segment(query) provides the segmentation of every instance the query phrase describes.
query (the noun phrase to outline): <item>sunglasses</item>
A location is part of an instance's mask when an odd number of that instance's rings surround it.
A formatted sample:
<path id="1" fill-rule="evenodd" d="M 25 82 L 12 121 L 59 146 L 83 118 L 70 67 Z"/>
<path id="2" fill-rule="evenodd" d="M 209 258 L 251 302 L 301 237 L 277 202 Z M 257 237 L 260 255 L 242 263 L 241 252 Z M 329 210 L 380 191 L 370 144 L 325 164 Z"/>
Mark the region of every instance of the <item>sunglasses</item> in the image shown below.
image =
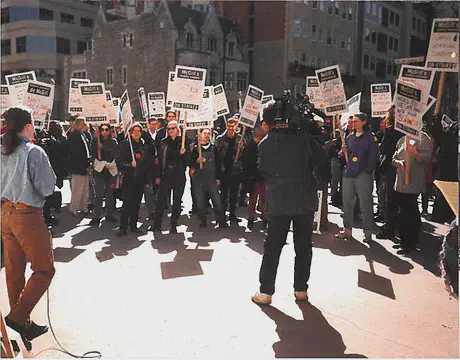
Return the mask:
<path id="1" fill-rule="evenodd" d="M 174 127 L 170 128 L 167 128 L 168 131 L 176 130 L 177 128 L 178 127 Z"/>
<path id="2" fill-rule="evenodd" d="M 107 128 L 101 128 L 101 132 L 102 130 L 103 132 L 105 131 L 109 132 L 107 131 L 111 131 Z"/>

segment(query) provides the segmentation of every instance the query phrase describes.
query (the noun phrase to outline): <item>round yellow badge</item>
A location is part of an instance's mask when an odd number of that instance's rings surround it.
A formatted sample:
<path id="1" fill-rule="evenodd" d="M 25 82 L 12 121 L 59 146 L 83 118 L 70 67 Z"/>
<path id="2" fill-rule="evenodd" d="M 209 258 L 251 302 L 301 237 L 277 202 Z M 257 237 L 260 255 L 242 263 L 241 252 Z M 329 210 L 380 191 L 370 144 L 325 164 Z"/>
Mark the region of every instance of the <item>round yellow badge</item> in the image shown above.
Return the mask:
<path id="1" fill-rule="evenodd" d="M 353 163 L 354 162 L 357 162 L 358 160 L 358 158 L 356 156 L 352 158 Z"/>

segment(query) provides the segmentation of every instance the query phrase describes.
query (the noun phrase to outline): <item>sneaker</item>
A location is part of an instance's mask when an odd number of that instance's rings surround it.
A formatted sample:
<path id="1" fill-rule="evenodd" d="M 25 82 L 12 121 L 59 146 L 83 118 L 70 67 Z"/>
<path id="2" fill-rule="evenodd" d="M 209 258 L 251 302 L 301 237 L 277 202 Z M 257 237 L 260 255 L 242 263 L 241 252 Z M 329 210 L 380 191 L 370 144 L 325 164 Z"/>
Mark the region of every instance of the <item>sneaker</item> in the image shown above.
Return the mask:
<path id="1" fill-rule="evenodd" d="M 118 221 L 116 217 L 114 215 L 110 214 L 109 214 L 105 217 L 106 219 L 106 221 L 111 222 L 113 223 Z"/>
<path id="2" fill-rule="evenodd" d="M 352 236 L 352 231 L 350 230 L 343 230 L 341 231 L 334 236 L 337 238 L 342 239 L 351 238 Z"/>
<path id="3" fill-rule="evenodd" d="M 367 234 L 363 240 L 363 242 L 368 243 L 370 243 L 372 240 L 372 236 L 371 234 Z"/>
<path id="4" fill-rule="evenodd" d="M 94 218 L 90 221 L 89 225 L 92 226 L 99 226 L 100 224 L 100 220 L 102 219 L 98 218 Z"/>
<path id="5" fill-rule="evenodd" d="M 267 294 L 261 293 L 257 293 L 256 295 L 252 296 L 251 300 L 255 303 L 259 305 L 270 305 L 272 300 L 272 296 Z"/>
<path id="6" fill-rule="evenodd" d="M 308 296 L 307 291 L 295 291 L 294 293 L 296 301 L 308 301 Z"/>
<path id="7" fill-rule="evenodd" d="M 252 230 L 253 230 L 254 224 L 254 220 L 248 220 L 247 229 Z"/>

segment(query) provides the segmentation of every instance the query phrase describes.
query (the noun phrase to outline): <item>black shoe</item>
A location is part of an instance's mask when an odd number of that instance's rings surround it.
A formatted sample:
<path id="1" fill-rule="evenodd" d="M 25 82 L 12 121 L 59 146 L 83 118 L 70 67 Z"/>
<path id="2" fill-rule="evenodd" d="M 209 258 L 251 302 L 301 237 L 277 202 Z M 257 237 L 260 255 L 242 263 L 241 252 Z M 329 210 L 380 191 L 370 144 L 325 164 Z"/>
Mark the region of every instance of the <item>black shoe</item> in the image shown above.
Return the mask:
<path id="1" fill-rule="evenodd" d="M 10 320 L 7 316 L 5 319 L 5 324 L 17 332 L 28 341 L 31 341 L 36 338 L 48 332 L 48 327 L 44 327 L 36 325 L 37 326 L 33 326 L 32 323 L 26 324 L 20 324 Z"/>
<path id="2" fill-rule="evenodd" d="M 401 255 L 408 255 L 414 250 L 406 248 L 402 248 L 396 252 L 398 253 L 396 254 Z"/>
<path id="3" fill-rule="evenodd" d="M 170 233 L 171 234 L 178 234 L 177 227 L 177 225 L 175 225 L 171 224 Z"/>
<path id="4" fill-rule="evenodd" d="M 254 220 L 248 220 L 247 229 L 252 230 L 253 230 L 254 224 Z"/>
<path id="5" fill-rule="evenodd" d="M 90 221 L 89 225 L 92 226 L 99 226 L 100 224 L 100 220 L 102 219 L 98 218 L 94 218 Z"/>
<path id="6" fill-rule="evenodd" d="M 119 229 L 117 233 L 117 236 L 120 237 L 125 236 L 127 234 L 127 230 L 125 229 Z"/>
<path id="7" fill-rule="evenodd" d="M 43 331 L 43 333 L 45 333 L 49 330 L 48 326 L 45 325 L 41 326 L 32 321 L 30 321 L 30 326 L 38 331 Z"/>
<path id="8" fill-rule="evenodd" d="M 46 225 L 52 226 L 56 226 L 59 225 L 60 221 L 54 217 L 52 216 L 48 216 L 50 217 L 46 217 L 45 220 Z"/>
<path id="9" fill-rule="evenodd" d="M 396 244 L 391 247 L 394 249 L 401 249 L 401 245 L 400 244 Z"/>
<path id="10" fill-rule="evenodd" d="M 232 214 L 234 215 L 230 215 L 229 218 L 230 222 L 233 223 L 240 223 L 242 220 L 237 217 L 235 216 L 237 215 Z"/>
<path id="11" fill-rule="evenodd" d="M 378 239 L 393 239 L 395 237 L 395 233 L 391 231 L 385 230 L 384 230 L 380 232 L 376 235 L 377 240 Z"/>
<path id="12" fill-rule="evenodd" d="M 228 224 L 226 222 L 222 222 L 221 224 L 220 222 L 218 228 L 220 229 L 224 229 L 228 228 Z"/>
<path id="13" fill-rule="evenodd" d="M 140 228 L 131 227 L 130 229 L 130 233 L 141 235 L 146 235 L 146 231 Z"/>
<path id="14" fill-rule="evenodd" d="M 201 228 L 207 228 L 208 226 L 208 224 L 204 221 L 202 221 L 199 226 Z"/>
<path id="15" fill-rule="evenodd" d="M 110 214 L 106 215 L 106 218 L 105 216 L 106 221 L 113 223 L 118 221 L 116 217 L 114 216 L 115 215 Z"/>
<path id="16" fill-rule="evenodd" d="M 377 222 L 384 222 L 384 220 L 383 216 L 379 215 L 375 215 L 377 216 L 374 216 L 374 221 Z"/>

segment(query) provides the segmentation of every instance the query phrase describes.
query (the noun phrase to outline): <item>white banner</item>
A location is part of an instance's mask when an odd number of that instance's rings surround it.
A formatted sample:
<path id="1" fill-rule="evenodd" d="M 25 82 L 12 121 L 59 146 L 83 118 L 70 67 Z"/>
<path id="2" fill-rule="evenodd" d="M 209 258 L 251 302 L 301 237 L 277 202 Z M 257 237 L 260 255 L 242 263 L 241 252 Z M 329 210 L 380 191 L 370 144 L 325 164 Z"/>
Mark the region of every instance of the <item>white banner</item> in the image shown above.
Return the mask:
<path id="1" fill-rule="evenodd" d="M 343 127 L 346 127 L 348 122 L 348 118 L 357 114 L 361 112 L 360 107 L 361 97 L 361 93 L 358 93 L 352 97 L 347 101 L 348 111 L 347 113 L 342 113 L 341 116 L 341 123 Z"/>
<path id="2" fill-rule="evenodd" d="M 319 82 L 326 115 L 331 115 L 340 114 L 348 111 L 346 95 L 344 89 L 341 77 L 340 70 L 338 65 L 333 65 L 335 66 L 328 67 L 315 71 Z"/>
<path id="3" fill-rule="evenodd" d="M 426 68 L 447 72 L 459 72 L 459 18 L 447 18 L 445 19 L 434 19 L 433 22 L 430 40 L 426 62 Z"/>
<path id="4" fill-rule="evenodd" d="M 12 106 L 12 103 L 9 89 L 8 85 L 1 85 L 0 105 L 0 114 L 1 116 L 4 112 L 6 110 Z"/>
<path id="5" fill-rule="evenodd" d="M 115 107 L 114 108 L 113 99 L 110 89 L 105 91 L 106 97 L 106 103 L 108 111 L 108 122 L 111 124 L 118 124 L 117 114 L 118 114 Z"/>
<path id="6" fill-rule="evenodd" d="M 175 93 L 174 89 L 175 77 L 175 73 L 174 71 L 170 71 L 168 76 L 168 80 L 167 99 L 167 107 L 171 108 L 174 98 L 173 97 Z"/>
<path id="7" fill-rule="evenodd" d="M 219 84 L 213 88 L 213 94 L 214 110 L 216 113 L 217 117 L 221 116 L 225 116 L 225 115 L 230 113 L 226 96 L 223 85 Z"/>
<path id="8" fill-rule="evenodd" d="M 115 117 L 116 121 L 114 124 L 118 125 L 120 121 L 120 98 L 114 98 L 114 97 L 112 98 L 113 110 L 115 114 Z"/>
<path id="9" fill-rule="evenodd" d="M 212 86 L 206 86 L 203 91 L 202 100 L 199 111 L 188 111 L 187 124 L 187 128 L 190 123 L 198 122 L 211 121 L 214 121 L 213 114 L 213 109 Z"/>
<path id="10" fill-rule="evenodd" d="M 206 70 L 200 68 L 188 67 L 177 65 L 176 67 L 172 97 L 173 101 L 172 102 L 171 108 L 175 110 L 184 111 L 188 110 L 193 111 L 199 111 L 202 99 L 206 78 Z"/>
<path id="11" fill-rule="evenodd" d="M 121 97 L 120 104 L 120 109 L 123 127 L 125 133 L 127 132 L 133 123 L 133 117 L 130 103 L 129 96 L 127 90 L 125 90 Z"/>
<path id="12" fill-rule="evenodd" d="M 318 80 L 316 76 L 307 76 L 306 79 L 306 94 L 309 98 L 310 103 L 313 104 L 316 109 L 324 109 L 324 103 L 323 105 L 322 95 Z"/>
<path id="13" fill-rule="evenodd" d="M 251 128 L 254 128 L 262 106 L 262 99 L 264 95 L 264 91 L 250 84 L 248 90 L 243 107 L 241 111 L 241 115 L 239 121 L 242 124 Z"/>
<path id="14" fill-rule="evenodd" d="M 35 127 L 40 129 L 44 127 L 44 123 L 48 120 L 52 110 L 54 98 L 54 85 L 41 82 L 37 81 L 29 81 L 27 84 L 27 88 L 23 98 L 23 102 L 24 106 L 32 110 L 32 117 L 34 121 Z"/>
<path id="15" fill-rule="evenodd" d="M 424 92 L 417 84 L 405 83 L 400 80 L 396 80 L 396 88 L 394 102 L 395 100 L 395 129 L 413 138 L 421 140 L 422 118 L 422 113 L 426 105 L 426 99 L 423 98 Z"/>
<path id="16" fill-rule="evenodd" d="M 34 71 L 27 71 L 29 72 L 17 73 L 5 76 L 6 81 L 10 91 L 10 96 L 11 102 L 13 106 L 22 105 L 26 91 L 28 86 L 27 83 L 29 80 L 36 81 L 37 79 Z"/>
<path id="17" fill-rule="evenodd" d="M 81 79 L 71 78 L 69 85 L 69 92 L 68 113 L 72 116 L 76 115 L 80 115 L 83 113 L 81 93 L 80 94 L 79 84 L 86 84 L 90 83 L 90 79 Z"/>
<path id="18" fill-rule="evenodd" d="M 83 112 L 82 114 L 85 118 L 88 123 L 98 124 L 108 122 L 108 110 L 104 83 L 88 83 L 86 84 L 79 84 L 80 95 L 82 100 L 82 104 Z"/>
<path id="19" fill-rule="evenodd" d="M 145 91 L 144 87 L 142 87 L 138 89 L 138 95 L 141 111 L 142 118 L 145 119 L 149 117 L 149 112 L 147 100 Z"/>
<path id="20" fill-rule="evenodd" d="M 165 108 L 165 96 L 164 92 L 155 92 L 151 93 L 148 93 L 147 97 L 150 117 L 159 118 L 165 118 L 166 109 Z"/>
<path id="21" fill-rule="evenodd" d="M 382 117 L 386 116 L 393 103 L 392 101 L 391 88 L 391 83 L 384 83 L 382 84 L 370 84 L 371 96 L 371 107 L 372 111 L 371 116 L 374 117 Z"/>

